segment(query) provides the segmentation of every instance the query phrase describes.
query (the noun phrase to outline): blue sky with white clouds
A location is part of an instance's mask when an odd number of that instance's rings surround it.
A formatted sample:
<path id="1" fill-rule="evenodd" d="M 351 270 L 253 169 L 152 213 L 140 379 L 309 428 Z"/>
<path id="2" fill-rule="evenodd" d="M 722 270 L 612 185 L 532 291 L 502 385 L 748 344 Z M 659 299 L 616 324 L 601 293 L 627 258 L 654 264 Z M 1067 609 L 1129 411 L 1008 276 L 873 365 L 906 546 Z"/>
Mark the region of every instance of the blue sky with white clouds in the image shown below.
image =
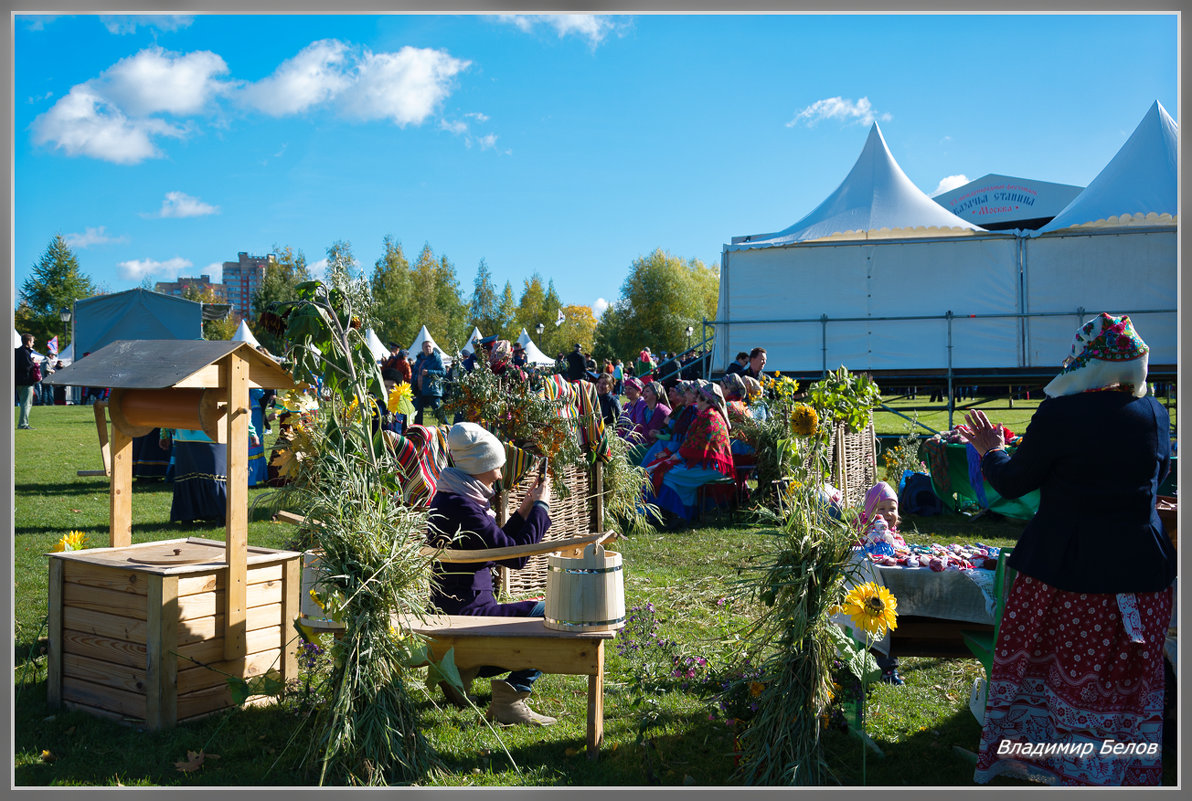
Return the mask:
<path id="1" fill-rule="evenodd" d="M 367 274 L 392 235 L 412 260 L 426 243 L 453 263 L 466 294 L 483 258 L 499 285 L 512 280 L 516 293 L 534 271 L 553 281 L 564 303 L 602 306 L 618 297 L 631 262 L 657 248 L 714 264 L 731 236 L 783 229 L 810 211 L 835 189 L 852 166 L 875 119 L 904 172 L 930 195 L 992 172 L 1083 186 L 1107 163 L 1156 99 L 1177 119 L 1178 26 L 1175 15 L 512 16 L 478 15 L 15 17 L 14 285 L 18 289 L 55 233 L 63 233 L 91 277 L 113 292 L 180 275 L 219 274 L 222 262 L 288 245 L 317 264 L 334 241 L 347 241 Z"/>

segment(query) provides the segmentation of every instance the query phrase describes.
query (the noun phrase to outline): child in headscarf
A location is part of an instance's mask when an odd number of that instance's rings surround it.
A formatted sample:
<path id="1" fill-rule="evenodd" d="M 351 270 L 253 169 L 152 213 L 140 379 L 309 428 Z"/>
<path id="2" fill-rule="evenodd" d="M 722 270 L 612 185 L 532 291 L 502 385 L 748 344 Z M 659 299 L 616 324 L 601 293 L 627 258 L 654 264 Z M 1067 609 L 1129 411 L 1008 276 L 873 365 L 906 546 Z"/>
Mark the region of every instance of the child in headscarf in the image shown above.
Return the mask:
<path id="1" fill-rule="evenodd" d="M 877 483 L 867 492 L 859 522 L 862 533 L 862 541 L 867 553 L 895 557 L 909 552 L 909 548 L 899 533 L 898 496 L 892 487 L 883 481 Z"/>

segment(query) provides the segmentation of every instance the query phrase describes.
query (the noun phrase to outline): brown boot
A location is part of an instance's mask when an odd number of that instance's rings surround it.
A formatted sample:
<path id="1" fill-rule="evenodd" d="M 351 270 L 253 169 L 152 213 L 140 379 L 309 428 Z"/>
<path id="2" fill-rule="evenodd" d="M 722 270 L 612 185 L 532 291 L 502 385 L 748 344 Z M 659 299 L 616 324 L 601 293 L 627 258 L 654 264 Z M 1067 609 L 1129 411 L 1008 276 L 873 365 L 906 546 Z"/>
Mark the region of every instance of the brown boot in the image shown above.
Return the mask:
<path id="1" fill-rule="evenodd" d="M 530 692 L 521 692 L 504 680 L 493 679 L 491 683 L 492 693 L 492 701 L 486 713 L 486 718 L 502 725 L 528 724 L 546 726 L 557 722 L 556 718 L 535 713 L 526 703 L 526 699 L 530 696 Z"/>
<path id="2" fill-rule="evenodd" d="M 465 693 L 462 694 L 447 682 L 439 682 L 439 686 L 448 702 L 453 706 L 460 709 L 467 709 L 476 705 L 477 700 L 476 696 L 471 695 L 471 685 L 478 672 L 478 668 L 458 670 Z"/>

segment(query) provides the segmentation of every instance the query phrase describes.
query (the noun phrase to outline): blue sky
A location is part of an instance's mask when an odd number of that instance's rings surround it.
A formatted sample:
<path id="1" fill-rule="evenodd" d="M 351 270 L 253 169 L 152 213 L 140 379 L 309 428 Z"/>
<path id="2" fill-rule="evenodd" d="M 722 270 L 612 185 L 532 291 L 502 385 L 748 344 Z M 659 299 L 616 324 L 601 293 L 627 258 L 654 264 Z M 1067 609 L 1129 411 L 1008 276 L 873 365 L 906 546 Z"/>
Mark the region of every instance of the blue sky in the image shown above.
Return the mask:
<path id="1" fill-rule="evenodd" d="M 218 276 L 222 262 L 288 245 L 317 264 L 334 241 L 345 240 L 367 275 L 390 234 L 413 260 L 426 243 L 453 263 L 466 297 L 483 258 L 499 287 L 508 279 L 517 293 L 533 271 L 553 280 L 563 303 L 602 306 L 617 299 L 632 261 L 657 249 L 718 264 L 721 246 L 737 235 L 781 230 L 809 212 L 840 184 L 862 149 L 871 122 L 878 121 L 896 161 L 919 188 L 932 195 L 991 172 L 1085 186 L 1113 156 L 1156 99 L 1177 120 L 1178 18 L 1168 15 L 516 16 L 17 16 L 15 24 L 14 285 L 17 291 L 56 232 L 72 244 L 85 272 L 110 291 L 202 273 Z"/>

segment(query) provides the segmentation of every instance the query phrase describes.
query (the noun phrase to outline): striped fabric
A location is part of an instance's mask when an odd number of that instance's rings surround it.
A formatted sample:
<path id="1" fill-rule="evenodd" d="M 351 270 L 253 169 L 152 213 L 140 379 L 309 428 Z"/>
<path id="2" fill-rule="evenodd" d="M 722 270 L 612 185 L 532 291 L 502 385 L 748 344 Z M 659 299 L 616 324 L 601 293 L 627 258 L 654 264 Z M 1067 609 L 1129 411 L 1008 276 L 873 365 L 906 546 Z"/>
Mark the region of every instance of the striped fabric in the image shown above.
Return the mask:
<path id="1" fill-rule="evenodd" d="M 611 457 L 611 447 L 606 438 L 608 434 L 600 411 L 598 395 L 594 384 L 585 380 L 571 382 L 558 374 L 545 378 L 543 392 L 548 400 L 560 402 L 559 415 L 564 418 L 573 421 L 573 428 L 583 451 L 594 454 L 596 459 L 605 464 Z"/>
<path id="2" fill-rule="evenodd" d="M 494 489 L 497 493 L 513 488 L 532 467 L 536 458 L 532 454 L 509 443 L 504 441 L 506 461 L 502 471 L 502 479 L 494 484 Z"/>
<path id="3" fill-rule="evenodd" d="M 393 438 L 395 457 L 403 476 L 403 495 L 406 503 L 411 506 L 428 506 L 436 490 L 438 478 L 443 468 L 448 465 L 447 432 L 450 426 L 442 425 L 433 428 L 419 425 L 412 425 L 407 428 L 405 436 L 399 435 Z"/>

